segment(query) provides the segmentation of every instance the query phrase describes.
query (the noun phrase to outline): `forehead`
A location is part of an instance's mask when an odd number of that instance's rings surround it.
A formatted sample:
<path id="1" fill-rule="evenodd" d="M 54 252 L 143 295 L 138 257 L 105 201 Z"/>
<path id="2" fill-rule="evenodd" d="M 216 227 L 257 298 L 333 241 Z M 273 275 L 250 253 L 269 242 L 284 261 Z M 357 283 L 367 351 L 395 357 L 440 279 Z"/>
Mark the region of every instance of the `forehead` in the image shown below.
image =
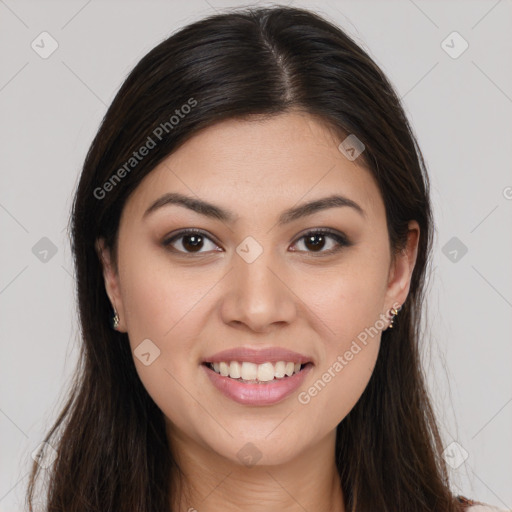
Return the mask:
<path id="1" fill-rule="evenodd" d="M 178 192 L 226 207 L 235 212 L 236 217 L 252 220 L 257 212 L 259 220 L 267 213 L 270 219 L 291 206 L 308 202 L 334 194 L 340 194 L 359 204 L 370 217 L 384 214 L 384 206 L 377 186 L 370 172 L 357 161 L 351 161 L 337 148 L 342 139 L 319 120 L 307 114 L 287 113 L 270 118 L 245 120 L 231 119 L 218 123 L 203 130 L 195 135 L 168 157 L 144 178 L 125 206 L 131 216 L 141 218 L 148 207 L 166 192 Z"/>

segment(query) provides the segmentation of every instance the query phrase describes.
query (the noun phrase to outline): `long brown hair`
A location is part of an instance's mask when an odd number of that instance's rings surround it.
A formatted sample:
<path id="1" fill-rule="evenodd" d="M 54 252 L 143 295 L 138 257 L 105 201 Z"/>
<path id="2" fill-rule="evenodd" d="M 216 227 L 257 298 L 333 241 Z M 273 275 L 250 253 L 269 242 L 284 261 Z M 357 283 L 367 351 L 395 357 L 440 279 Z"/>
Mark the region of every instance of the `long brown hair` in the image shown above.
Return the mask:
<path id="1" fill-rule="evenodd" d="M 155 166 L 201 129 L 228 118 L 247 118 L 253 115 L 273 116 L 295 109 L 318 117 L 340 134 L 354 134 L 366 146 L 362 158 L 378 184 L 385 205 L 390 245 L 394 254 L 404 248 L 409 220 L 417 220 L 421 231 L 417 257 L 408 296 L 394 328 L 383 332 L 379 356 L 371 380 L 356 405 L 337 427 L 336 458 L 347 511 L 440 512 L 456 511 L 458 506 L 449 489 L 440 436 L 426 388 L 418 348 L 425 277 L 432 245 L 433 229 L 428 177 L 423 157 L 396 93 L 376 63 L 342 30 L 316 14 L 302 9 L 277 6 L 270 8 L 249 8 L 216 14 L 185 27 L 152 49 L 135 67 L 121 87 L 106 114 L 86 156 L 72 210 L 72 245 L 77 281 L 77 299 L 83 344 L 75 378 L 67 402 L 45 439 L 59 454 L 48 470 L 47 510 L 52 512 L 121 511 L 169 512 L 174 485 L 171 475 L 180 473 L 167 439 L 163 414 L 144 389 L 136 371 L 126 334 L 110 329 L 112 310 L 105 288 L 95 241 L 102 236 L 115 256 L 118 227 L 124 203 L 140 182 Z M 30 511 L 40 466 L 34 461 L 27 493 Z M 127 165 L 134 152 L 150 140 L 155 142 L 145 157 Z"/>

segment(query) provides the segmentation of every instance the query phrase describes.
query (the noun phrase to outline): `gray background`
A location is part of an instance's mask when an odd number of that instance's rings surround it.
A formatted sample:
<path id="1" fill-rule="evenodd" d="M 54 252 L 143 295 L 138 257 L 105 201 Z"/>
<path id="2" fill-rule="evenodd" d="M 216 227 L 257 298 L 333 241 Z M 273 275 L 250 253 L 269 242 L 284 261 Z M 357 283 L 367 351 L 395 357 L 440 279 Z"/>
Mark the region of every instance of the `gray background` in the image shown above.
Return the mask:
<path id="1" fill-rule="evenodd" d="M 339 24 L 374 57 L 400 93 L 429 167 L 436 224 L 436 237 L 426 319 L 425 364 L 451 466 L 454 490 L 504 508 L 512 508 L 512 383 L 511 378 L 512 262 L 512 1 L 337 1 L 292 1 L 292 5 L 309 7 Z M 0 278 L 1 349 L 0 366 L 0 512 L 21 510 L 30 457 L 59 410 L 72 374 L 77 353 L 79 331 L 75 312 L 73 269 L 66 229 L 72 196 L 85 155 L 107 106 L 129 71 L 144 54 L 175 30 L 220 8 L 248 3 L 216 0 L 160 1 L 32 1 L 0 0 L 0 130 L 1 152 L 0 223 L 1 227 Z M 42 46 L 40 34 L 45 30 L 59 43 L 56 51 L 45 60 L 31 48 L 32 41 Z M 442 43 L 455 30 L 470 46 L 455 59 L 444 50 L 459 52 L 463 43 L 452 36 Z M 55 247 L 56 254 L 41 252 L 49 245 L 46 236 Z"/>

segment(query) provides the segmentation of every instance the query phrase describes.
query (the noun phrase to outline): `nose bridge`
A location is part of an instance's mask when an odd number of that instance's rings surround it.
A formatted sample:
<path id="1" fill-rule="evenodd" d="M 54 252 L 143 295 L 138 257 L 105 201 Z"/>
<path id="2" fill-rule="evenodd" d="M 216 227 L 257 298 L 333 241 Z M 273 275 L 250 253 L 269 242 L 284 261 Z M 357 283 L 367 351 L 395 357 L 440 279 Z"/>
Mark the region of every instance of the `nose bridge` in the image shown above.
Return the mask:
<path id="1" fill-rule="evenodd" d="M 267 237 L 265 242 L 260 242 L 254 238 L 249 236 L 236 247 L 236 254 L 233 254 L 233 269 L 230 273 L 229 287 L 231 291 L 224 306 L 228 321 L 236 320 L 245 323 L 255 329 L 262 329 L 268 324 L 283 321 L 290 321 L 295 310 L 293 302 L 293 295 L 284 284 L 285 277 L 281 275 L 283 267 L 276 253 L 270 245 L 270 237 Z"/>
<path id="2" fill-rule="evenodd" d="M 253 236 L 248 236 L 236 247 L 236 254 L 233 255 L 233 261 L 235 273 L 234 277 L 242 288 L 249 290 L 257 291 L 259 295 L 270 293 L 273 295 L 281 293 L 279 289 L 281 284 L 275 275 L 275 271 L 270 270 L 279 267 L 275 253 L 270 244 L 270 236 L 263 241 L 258 241 Z"/>

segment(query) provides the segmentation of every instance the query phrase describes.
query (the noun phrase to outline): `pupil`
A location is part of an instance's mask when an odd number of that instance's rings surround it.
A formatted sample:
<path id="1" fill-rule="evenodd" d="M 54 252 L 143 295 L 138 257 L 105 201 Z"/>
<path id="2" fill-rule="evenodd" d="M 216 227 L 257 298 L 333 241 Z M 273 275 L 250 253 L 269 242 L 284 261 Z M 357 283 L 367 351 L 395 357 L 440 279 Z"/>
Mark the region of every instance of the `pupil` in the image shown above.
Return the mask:
<path id="1" fill-rule="evenodd" d="M 315 235 L 311 235 L 306 238 L 306 247 L 308 243 L 311 243 L 313 248 L 320 249 L 322 248 L 325 241 L 324 236 L 321 234 L 313 234 Z M 316 239 L 321 239 L 321 240 L 318 244 L 312 241 Z"/>
<path id="2" fill-rule="evenodd" d="M 188 235 L 183 238 L 183 244 L 184 246 L 187 250 L 191 248 L 192 250 L 196 249 L 201 248 L 202 242 L 202 236 L 200 235 Z M 192 242 L 186 242 L 188 241 L 186 240 L 190 241 Z"/>

